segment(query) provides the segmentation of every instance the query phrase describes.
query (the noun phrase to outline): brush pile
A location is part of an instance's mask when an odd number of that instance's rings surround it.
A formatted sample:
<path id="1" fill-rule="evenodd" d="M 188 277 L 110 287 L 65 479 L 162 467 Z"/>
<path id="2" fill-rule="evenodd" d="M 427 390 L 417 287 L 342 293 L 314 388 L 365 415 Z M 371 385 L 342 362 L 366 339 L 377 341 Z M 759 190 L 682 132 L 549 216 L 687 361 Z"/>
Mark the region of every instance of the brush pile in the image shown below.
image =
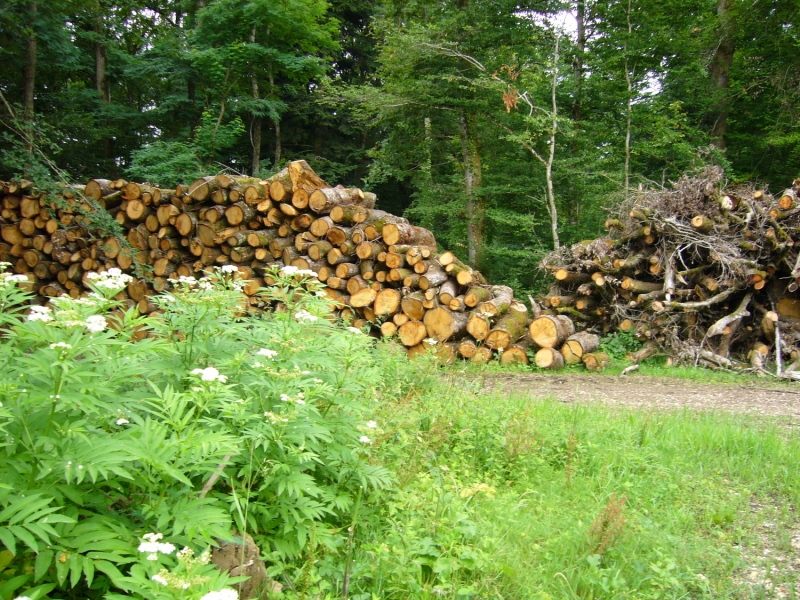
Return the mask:
<path id="1" fill-rule="evenodd" d="M 768 357 L 775 362 L 780 373 L 784 360 L 800 358 L 800 204 L 800 180 L 777 196 L 749 185 L 726 186 L 722 170 L 713 167 L 697 177 L 683 177 L 668 190 L 638 192 L 621 210 L 618 217 L 606 220 L 607 237 L 579 243 L 549 255 L 542 263 L 555 279 L 555 285 L 541 302 L 558 314 L 568 315 L 576 322 L 597 332 L 631 331 L 646 344 L 643 350 L 632 357 L 635 361 L 659 352 L 681 361 L 734 370 L 762 370 Z"/>

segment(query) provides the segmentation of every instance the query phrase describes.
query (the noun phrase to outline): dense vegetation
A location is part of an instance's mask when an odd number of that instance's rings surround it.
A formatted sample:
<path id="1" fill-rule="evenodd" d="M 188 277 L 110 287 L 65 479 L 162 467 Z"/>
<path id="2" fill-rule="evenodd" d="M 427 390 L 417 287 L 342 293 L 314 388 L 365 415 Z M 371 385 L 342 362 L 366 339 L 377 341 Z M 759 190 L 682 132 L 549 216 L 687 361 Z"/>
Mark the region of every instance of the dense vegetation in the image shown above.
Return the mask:
<path id="1" fill-rule="evenodd" d="M 96 294 L 78 301 L 67 298 L 22 314 L 27 296 L 14 276 L 1 273 L 0 414 L 0 598 L 229 600 L 238 581 L 213 568 L 207 553 L 215 544 L 246 532 L 257 542 L 271 578 L 264 583 L 269 598 L 305 599 L 448 598 L 757 598 L 796 592 L 791 560 L 796 523 L 792 508 L 800 498 L 799 443 L 765 421 L 744 426 L 732 417 L 690 414 L 656 415 L 486 394 L 459 373 L 443 376 L 430 355 L 410 363 L 404 352 L 330 319 L 330 305 L 316 294 L 319 283 L 296 273 L 275 273 L 277 284 L 262 291 L 266 298 L 283 302 L 287 308 L 256 319 L 240 317 L 241 295 L 229 273 L 219 270 L 203 280 L 183 279 L 177 291 L 160 296 L 161 317 L 122 312 L 112 298 L 126 277 L 113 271 L 93 278 Z"/>
<path id="2" fill-rule="evenodd" d="M 484 271 L 491 281 L 532 288 L 538 256 L 558 242 L 566 243 L 596 235 L 603 206 L 641 184 L 659 184 L 705 162 L 723 163 L 733 179 L 755 178 L 780 188 L 799 174 L 798 98 L 800 94 L 797 3 L 786 0 L 680 0 L 601 3 L 590 0 L 515 2 L 500 0 L 447 2 L 384 0 L 163 0 L 9 0 L 0 7 L 0 87 L 3 136 L 0 176 L 54 177 L 54 168 L 82 183 L 92 177 L 128 177 L 168 186 L 226 168 L 265 176 L 290 159 L 307 158 L 327 179 L 378 191 L 380 208 L 407 215 L 434 229 L 441 242 Z"/>

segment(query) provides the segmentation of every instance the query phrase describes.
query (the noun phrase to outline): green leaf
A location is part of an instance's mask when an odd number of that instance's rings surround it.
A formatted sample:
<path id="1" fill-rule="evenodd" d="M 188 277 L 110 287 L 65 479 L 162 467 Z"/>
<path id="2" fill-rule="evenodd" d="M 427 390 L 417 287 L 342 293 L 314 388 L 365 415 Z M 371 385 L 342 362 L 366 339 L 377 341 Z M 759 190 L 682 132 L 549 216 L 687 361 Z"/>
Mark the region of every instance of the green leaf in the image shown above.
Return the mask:
<path id="1" fill-rule="evenodd" d="M 70 586 L 74 588 L 80 580 L 82 574 L 83 562 L 83 556 L 77 553 L 72 553 L 69 561 L 70 571 Z"/>
<path id="2" fill-rule="evenodd" d="M 107 575 L 111 580 L 114 585 L 123 589 L 127 589 L 124 583 L 125 578 L 115 565 L 107 561 L 101 560 L 97 560 L 94 565 L 96 569 Z"/>
<path id="3" fill-rule="evenodd" d="M 55 552 L 51 550 L 43 550 L 37 554 L 34 572 L 34 581 L 39 581 L 48 571 L 51 564 L 52 564 Z"/>
<path id="4" fill-rule="evenodd" d="M 15 537 L 19 539 L 26 544 L 29 548 L 35 552 L 38 552 L 38 545 L 35 539 L 27 530 L 20 526 L 13 526 L 8 528 L 14 535 Z"/>
<path id="5" fill-rule="evenodd" d="M 12 554 L 16 555 L 16 542 L 14 537 L 10 530 L 6 528 L 0 527 L 0 540 Z"/>

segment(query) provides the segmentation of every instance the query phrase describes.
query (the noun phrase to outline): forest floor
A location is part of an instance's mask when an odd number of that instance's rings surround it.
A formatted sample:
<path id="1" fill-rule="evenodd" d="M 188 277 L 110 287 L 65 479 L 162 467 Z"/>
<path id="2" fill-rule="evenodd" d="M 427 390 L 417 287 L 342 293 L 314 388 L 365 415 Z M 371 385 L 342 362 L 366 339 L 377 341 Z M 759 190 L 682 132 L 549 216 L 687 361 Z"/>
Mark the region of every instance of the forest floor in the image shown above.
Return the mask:
<path id="1" fill-rule="evenodd" d="M 633 374 L 626 376 L 593 375 L 576 373 L 544 374 L 510 373 L 488 373 L 482 376 L 485 391 L 500 390 L 509 394 L 529 394 L 538 398 L 553 398 L 566 403 L 576 403 L 599 402 L 604 404 L 663 411 L 694 410 L 745 414 L 760 417 L 776 417 L 779 424 L 795 428 L 800 426 L 800 386 L 777 385 L 767 380 L 762 383 L 722 384 L 718 383 L 708 384 L 679 378 L 644 376 Z"/>

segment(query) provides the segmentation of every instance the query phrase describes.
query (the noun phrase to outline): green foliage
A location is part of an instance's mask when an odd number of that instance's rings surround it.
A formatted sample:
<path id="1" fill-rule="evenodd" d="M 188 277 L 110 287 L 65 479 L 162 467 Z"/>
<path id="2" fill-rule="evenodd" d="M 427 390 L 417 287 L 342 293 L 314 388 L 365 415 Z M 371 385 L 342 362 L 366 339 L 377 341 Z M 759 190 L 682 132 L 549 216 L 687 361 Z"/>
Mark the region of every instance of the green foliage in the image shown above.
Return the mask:
<path id="1" fill-rule="evenodd" d="M 203 173 L 202 165 L 195 149 L 185 143 L 176 141 L 155 141 L 131 153 L 131 164 L 125 172 L 131 179 L 152 182 L 160 186 L 170 187 L 199 178 Z"/>
<path id="2" fill-rule="evenodd" d="M 141 598 L 197 598 L 230 582 L 204 562 L 186 562 L 221 540 L 233 540 L 234 531 L 247 531 L 276 562 L 300 555 L 312 540 L 331 551 L 342 545 L 342 529 L 358 495 L 371 507 L 391 481 L 390 473 L 370 460 L 373 424 L 366 422 L 371 399 L 381 393 L 378 361 L 368 337 L 327 321 L 331 306 L 316 294 L 321 284 L 289 271 L 275 273 L 276 287 L 264 291 L 265 299 L 280 298 L 288 310 L 255 320 L 241 318 L 241 283 L 219 268 L 206 280 L 183 279 L 172 293 L 159 297 L 162 314 L 156 318 L 138 317 L 133 310 L 121 311 L 113 299 L 128 277 L 111 271 L 91 279 L 96 293 L 83 299 L 55 298 L 48 307 L 32 307 L 26 319 L 19 311 L 30 296 L 19 290 L 17 280 L 0 277 L 5 332 L 0 349 L 0 367 L 6 375 L 0 387 L 0 453 L 0 540 L 12 557 L 3 573 L 14 584 L 2 593 L 40 597 L 54 589 L 89 599 L 123 591 Z M 163 533 L 164 542 L 188 548 L 183 555 L 146 549 L 147 532 Z M 159 579 L 192 582 L 191 593 L 159 583 Z"/>
<path id="3" fill-rule="evenodd" d="M 607 353 L 609 357 L 615 360 L 619 360 L 624 359 L 627 354 L 634 352 L 642 348 L 643 344 L 636 336 L 635 332 L 631 330 L 626 331 L 620 330 L 605 336 L 601 339 L 601 350 Z"/>

